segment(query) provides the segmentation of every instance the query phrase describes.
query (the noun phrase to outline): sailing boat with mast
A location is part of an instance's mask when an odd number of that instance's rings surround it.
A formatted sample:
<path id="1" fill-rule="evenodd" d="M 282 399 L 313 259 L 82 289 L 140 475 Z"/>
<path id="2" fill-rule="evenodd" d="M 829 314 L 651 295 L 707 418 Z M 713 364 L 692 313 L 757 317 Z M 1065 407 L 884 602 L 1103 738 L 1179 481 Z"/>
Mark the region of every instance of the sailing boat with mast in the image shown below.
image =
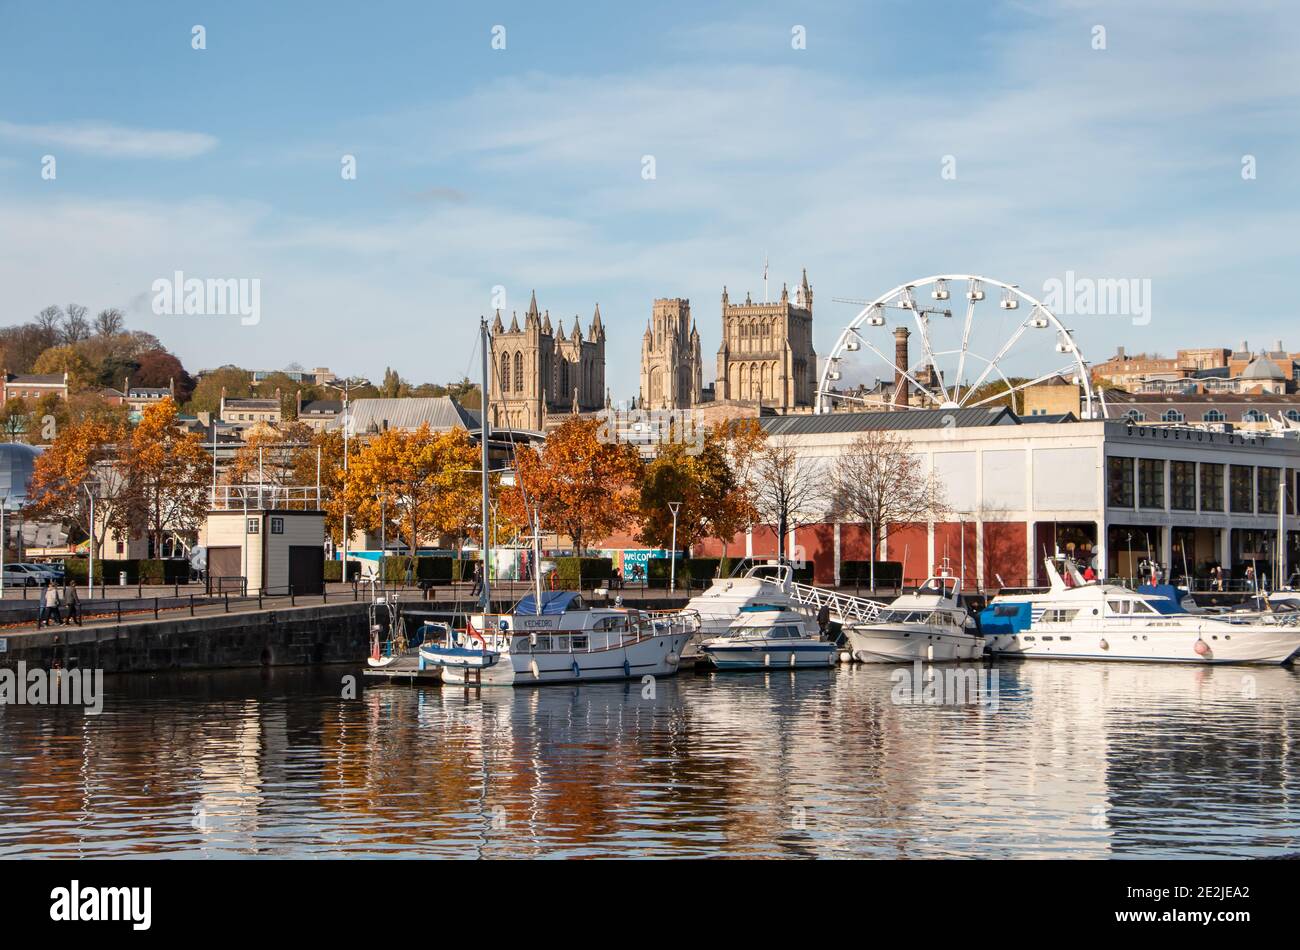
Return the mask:
<path id="1" fill-rule="evenodd" d="M 698 616 L 673 612 L 656 613 L 621 607 L 588 606 L 579 591 L 542 591 L 540 566 L 541 524 L 535 508 L 531 515 L 532 530 L 534 590 L 505 614 L 491 612 L 490 573 L 486 561 L 478 613 L 470 614 L 463 630 L 448 630 L 442 641 L 420 646 L 420 668 L 441 667 L 444 683 L 472 685 L 534 685 L 623 679 L 676 674 L 684 646 L 699 627 Z M 490 348 L 487 321 L 483 319 L 480 331 L 483 365 L 483 400 L 480 431 L 482 512 L 485 540 L 489 521 L 489 421 L 487 401 Z"/>

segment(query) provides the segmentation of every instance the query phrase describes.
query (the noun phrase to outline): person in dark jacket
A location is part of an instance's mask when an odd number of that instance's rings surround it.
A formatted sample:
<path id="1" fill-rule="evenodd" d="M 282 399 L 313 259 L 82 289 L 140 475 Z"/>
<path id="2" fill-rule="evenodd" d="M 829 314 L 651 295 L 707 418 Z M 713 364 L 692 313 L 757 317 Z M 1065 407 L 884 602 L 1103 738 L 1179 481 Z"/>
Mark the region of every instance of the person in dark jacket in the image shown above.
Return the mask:
<path id="1" fill-rule="evenodd" d="M 823 604 L 817 614 L 817 621 L 820 633 L 822 639 L 827 639 L 829 630 L 830 620 L 830 613 L 828 604 Z"/>

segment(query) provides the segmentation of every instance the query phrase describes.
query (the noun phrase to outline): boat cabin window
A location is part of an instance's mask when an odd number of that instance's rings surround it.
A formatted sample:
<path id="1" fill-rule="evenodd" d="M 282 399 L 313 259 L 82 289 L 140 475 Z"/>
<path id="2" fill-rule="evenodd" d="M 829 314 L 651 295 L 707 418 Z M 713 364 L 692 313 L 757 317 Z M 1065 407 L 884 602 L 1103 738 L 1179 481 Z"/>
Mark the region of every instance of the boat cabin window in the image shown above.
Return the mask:
<path id="1" fill-rule="evenodd" d="M 1132 607 L 1134 614 L 1151 614 L 1157 612 L 1148 603 L 1141 601 L 1134 601 Z"/>
<path id="2" fill-rule="evenodd" d="M 1116 614 L 1125 615 L 1130 613 L 1130 602 L 1126 600 L 1108 600 L 1107 605 L 1108 611 L 1112 614 Z"/>
<path id="3" fill-rule="evenodd" d="M 588 647 L 588 636 L 585 634 L 574 634 L 571 638 L 571 646 L 572 650 L 586 650 Z"/>
<path id="4" fill-rule="evenodd" d="M 539 651 L 551 649 L 551 638 L 549 635 L 545 636 L 538 635 L 536 639 L 536 645 L 532 648 Z"/>
<path id="5" fill-rule="evenodd" d="M 627 620 L 625 616 L 609 616 L 601 619 L 594 624 L 592 629 L 598 631 L 607 631 L 622 630 L 626 629 Z"/>
<path id="6" fill-rule="evenodd" d="M 1078 609 L 1051 609 L 1044 612 L 1040 620 L 1046 622 L 1068 622 L 1074 620 L 1078 613 Z"/>
<path id="7" fill-rule="evenodd" d="M 994 605 L 994 617 L 1014 617 L 1019 615 L 1020 611 L 1020 605 L 1016 604 Z"/>

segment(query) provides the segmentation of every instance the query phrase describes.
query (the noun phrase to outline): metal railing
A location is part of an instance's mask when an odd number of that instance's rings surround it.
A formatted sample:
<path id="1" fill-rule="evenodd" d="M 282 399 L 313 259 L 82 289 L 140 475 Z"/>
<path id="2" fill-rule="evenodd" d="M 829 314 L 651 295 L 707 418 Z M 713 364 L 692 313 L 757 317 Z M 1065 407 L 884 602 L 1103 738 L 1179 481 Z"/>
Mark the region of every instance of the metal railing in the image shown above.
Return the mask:
<path id="1" fill-rule="evenodd" d="M 819 610 L 823 607 L 827 608 L 832 620 L 841 624 L 856 623 L 872 623 L 878 620 L 882 607 L 879 603 L 868 599 L 795 582 L 789 585 L 789 595 L 796 603 Z M 779 590 L 783 588 L 778 579 L 764 578 L 763 582 Z"/>

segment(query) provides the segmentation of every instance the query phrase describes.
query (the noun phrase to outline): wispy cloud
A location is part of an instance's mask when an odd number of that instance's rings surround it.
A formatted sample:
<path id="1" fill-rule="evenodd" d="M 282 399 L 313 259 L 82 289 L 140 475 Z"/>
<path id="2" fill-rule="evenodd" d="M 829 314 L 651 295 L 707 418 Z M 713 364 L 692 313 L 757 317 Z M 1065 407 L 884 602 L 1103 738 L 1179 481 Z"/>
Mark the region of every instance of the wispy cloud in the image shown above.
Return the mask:
<path id="1" fill-rule="evenodd" d="M 206 153 L 217 147 L 218 139 L 205 133 L 176 130 L 156 130 L 135 128 L 100 122 L 83 122 L 40 124 L 21 124 L 0 120 L 0 139 L 48 148 L 66 148 L 103 157 L 135 159 L 189 159 Z"/>

